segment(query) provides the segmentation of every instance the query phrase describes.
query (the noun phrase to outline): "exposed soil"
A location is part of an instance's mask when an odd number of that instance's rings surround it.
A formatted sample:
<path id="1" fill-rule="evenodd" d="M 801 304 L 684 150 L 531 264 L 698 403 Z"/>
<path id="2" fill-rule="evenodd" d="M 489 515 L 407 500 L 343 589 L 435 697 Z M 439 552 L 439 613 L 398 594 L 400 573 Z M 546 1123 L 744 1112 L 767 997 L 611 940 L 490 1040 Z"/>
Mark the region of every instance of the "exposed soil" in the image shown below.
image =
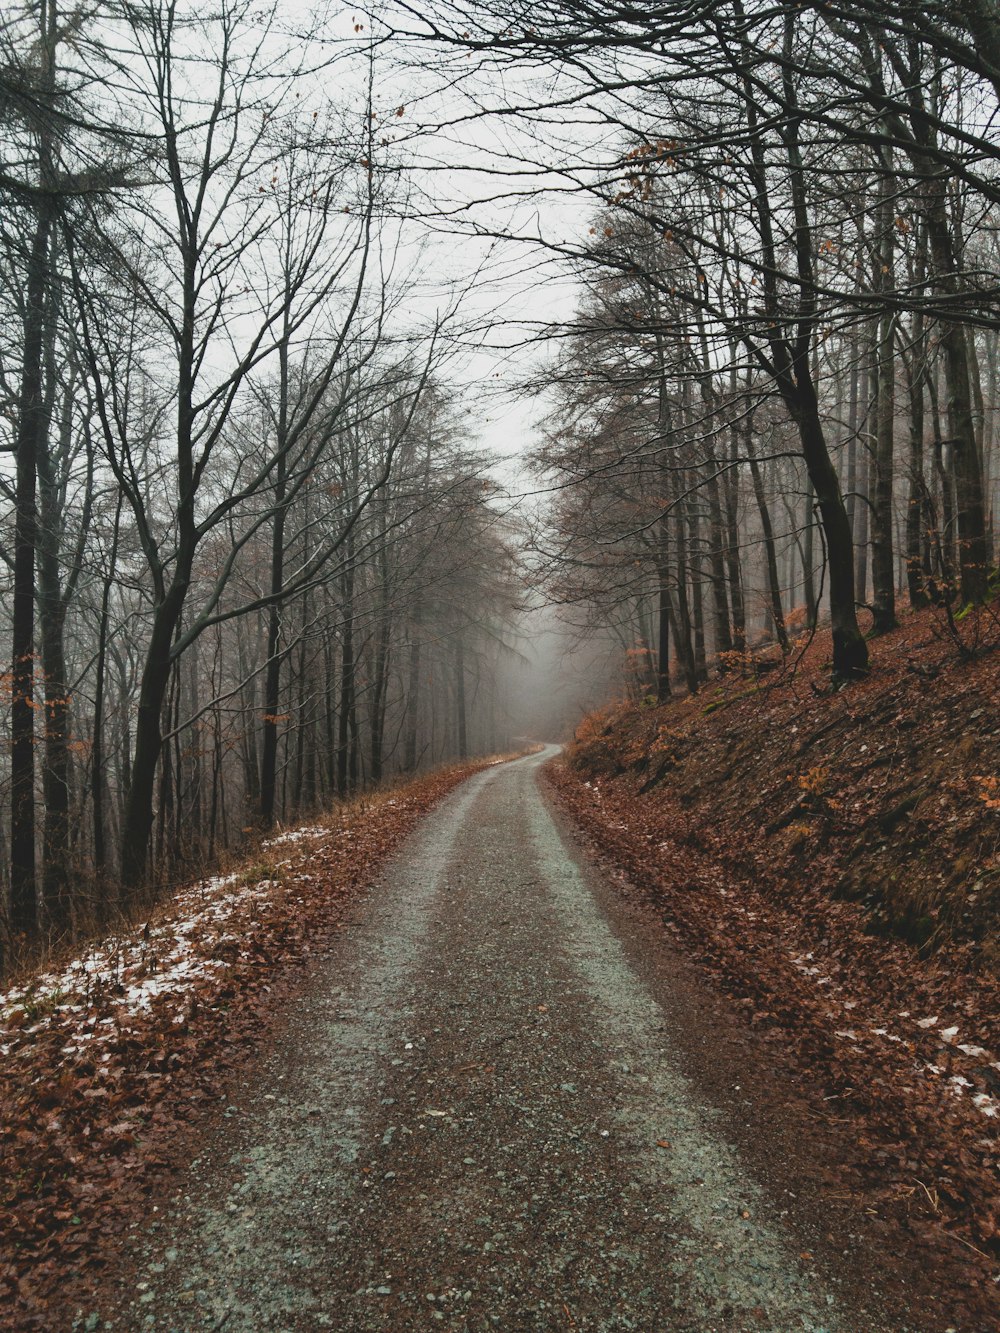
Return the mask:
<path id="1" fill-rule="evenodd" d="M 971 1333 L 998 1325 L 958 1313 L 940 1257 L 874 1214 L 840 1170 L 851 1154 L 850 1129 L 813 1118 L 811 1075 L 771 1048 L 666 939 L 658 914 L 595 872 L 540 795 L 541 755 L 475 776 L 432 813 L 369 893 L 354 901 L 346 926 L 286 1005 L 285 1021 L 264 1058 L 250 1064 L 181 1180 L 132 1221 L 127 1263 L 76 1316 L 81 1328 L 260 1330 L 556 1329 L 880 1333 Z"/>

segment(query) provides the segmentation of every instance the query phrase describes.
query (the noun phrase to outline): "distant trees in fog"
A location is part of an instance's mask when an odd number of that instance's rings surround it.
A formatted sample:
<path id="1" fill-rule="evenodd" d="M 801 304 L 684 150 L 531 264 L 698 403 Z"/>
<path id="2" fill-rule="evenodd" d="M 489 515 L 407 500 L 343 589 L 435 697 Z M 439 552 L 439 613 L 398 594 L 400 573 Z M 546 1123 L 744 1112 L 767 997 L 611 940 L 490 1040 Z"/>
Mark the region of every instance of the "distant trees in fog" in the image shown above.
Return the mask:
<path id="1" fill-rule="evenodd" d="M 557 598 L 612 626 L 648 661 L 641 688 L 667 691 L 673 653 L 690 688 L 704 678 L 710 656 L 741 651 L 749 635 L 766 632 L 786 648 L 791 621 L 830 617 L 834 675 L 844 681 L 867 669 L 866 629 L 885 633 L 895 625 L 897 596 L 973 607 L 991 600 L 997 467 L 998 251 L 997 23 L 987 5 L 748 5 L 730 0 L 698 8 L 668 0 L 641 7 L 545 0 L 528 11 L 505 0 L 470 5 L 443 0 L 396 23 L 419 51 L 433 51 L 446 71 L 465 70 L 467 121 L 531 125 L 518 153 L 489 157 L 497 198 L 544 182 L 561 200 L 548 225 L 515 233 L 525 245 L 546 247 L 555 269 L 575 271 L 587 291 L 574 319 L 548 325 L 564 348 L 553 364 L 558 396 L 538 462 L 557 494 L 550 527 L 538 540 Z M 588 228 L 572 224 L 567 198 L 589 205 Z"/>
<path id="2" fill-rule="evenodd" d="M 367 62 L 326 27 L 290 35 L 279 5 L 186 6 L 159 0 L 79 11 L 48 0 L 8 7 L 0 23 L 0 297 L 4 310 L 0 343 L 0 445 L 12 459 L 3 472 L 0 620 L 9 641 L 9 758 L 0 768 L 11 814 L 0 863 L 9 891 L 8 940 L 68 929 L 81 915 L 99 919 L 127 902 L 151 875 L 175 874 L 239 840 L 247 829 L 290 818 L 385 775 L 500 744 L 503 718 L 477 703 L 505 646 L 516 594 L 512 532 L 495 500 L 487 459 L 467 445 L 445 376 L 442 333 L 455 310 L 433 311 L 415 297 L 395 162 L 374 163 L 379 124 Z"/>

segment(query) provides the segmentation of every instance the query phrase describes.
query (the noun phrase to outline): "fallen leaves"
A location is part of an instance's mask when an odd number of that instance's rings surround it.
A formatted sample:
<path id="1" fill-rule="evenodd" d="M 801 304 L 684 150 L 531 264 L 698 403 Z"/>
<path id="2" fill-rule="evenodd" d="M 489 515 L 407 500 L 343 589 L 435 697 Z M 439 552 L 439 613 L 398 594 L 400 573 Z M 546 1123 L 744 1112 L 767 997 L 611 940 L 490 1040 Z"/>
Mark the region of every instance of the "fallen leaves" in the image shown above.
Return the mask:
<path id="1" fill-rule="evenodd" d="M 834 1102 L 837 1114 L 821 1118 L 856 1128 L 857 1160 L 873 1215 L 884 1216 L 891 1200 L 905 1210 L 905 1226 L 955 1242 L 991 1261 L 991 1268 L 966 1278 L 970 1287 L 986 1290 L 1000 1258 L 1000 1141 L 996 1132 L 1000 1065 L 1000 988 L 994 975 L 970 972 L 959 949 L 920 958 L 908 943 L 872 934 L 863 905 L 835 899 L 837 866 L 833 851 L 792 884 L 766 862 L 769 844 L 758 831 L 738 825 L 741 809 L 716 782 L 694 795 L 687 785 L 654 786 L 645 796 L 635 731 L 610 719 L 601 727 L 596 768 L 555 765 L 549 775 L 561 801 L 624 880 L 626 893 L 637 891 L 656 907 L 672 937 L 746 1012 L 747 1022 L 809 1074 L 819 1104 Z M 689 753 L 682 774 L 671 773 L 671 784 L 697 781 L 699 756 Z M 631 755 L 631 770 L 614 758 L 618 744 Z"/>
<path id="2" fill-rule="evenodd" d="M 57 1312 L 72 1298 L 71 1278 L 91 1280 L 112 1257 L 128 1207 L 140 1208 L 153 1176 L 170 1163 L 177 1130 L 216 1102 L 275 1016 L 275 1000 L 306 960 L 330 944 L 352 892 L 371 881 L 420 818 L 484 761 L 432 774 L 388 794 L 375 794 L 339 808 L 326 823 L 273 838 L 268 863 L 185 888 L 142 929 L 101 942 L 58 974 L 44 974 L 0 998 L 0 1326 L 21 1330 L 70 1326 Z M 289 858 L 275 863 L 276 849 Z"/>

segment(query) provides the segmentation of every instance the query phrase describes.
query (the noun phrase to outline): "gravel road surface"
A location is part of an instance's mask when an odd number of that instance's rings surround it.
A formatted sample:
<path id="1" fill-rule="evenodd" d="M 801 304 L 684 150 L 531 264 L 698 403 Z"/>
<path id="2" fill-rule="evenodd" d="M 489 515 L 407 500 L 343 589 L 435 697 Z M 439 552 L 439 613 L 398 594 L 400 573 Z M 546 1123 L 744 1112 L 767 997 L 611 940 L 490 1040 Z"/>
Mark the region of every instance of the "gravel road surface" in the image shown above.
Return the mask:
<path id="1" fill-rule="evenodd" d="M 812 1333 L 896 1333 L 919 1326 L 868 1301 L 848 1239 L 823 1249 L 789 1186 L 787 1153 L 755 1139 L 750 1105 L 738 1130 L 686 1072 L 677 1052 L 697 1029 L 709 1063 L 714 1042 L 697 992 L 673 993 L 669 959 L 641 922 L 616 916 L 613 898 L 544 801 L 537 773 L 550 750 L 473 777 L 431 814 L 386 874 L 356 905 L 336 948 L 318 966 L 287 1019 L 280 1044 L 255 1068 L 175 1193 L 135 1232 L 130 1283 L 108 1304 L 100 1328 L 247 1331 L 464 1329 Z"/>

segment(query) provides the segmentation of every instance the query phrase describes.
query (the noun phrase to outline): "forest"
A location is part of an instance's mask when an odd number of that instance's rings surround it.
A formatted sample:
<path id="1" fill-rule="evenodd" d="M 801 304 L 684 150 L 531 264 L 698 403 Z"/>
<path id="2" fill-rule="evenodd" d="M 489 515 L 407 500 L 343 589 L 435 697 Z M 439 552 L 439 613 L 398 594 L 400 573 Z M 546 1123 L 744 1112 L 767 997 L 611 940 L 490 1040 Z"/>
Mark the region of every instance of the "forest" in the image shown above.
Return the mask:
<path id="1" fill-rule="evenodd" d="M 996 664 L 1000 634 L 1000 6 L 986 0 L 380 0 L 346 9 L 329 0 L 8 0 L 0 25 L 0 1328 L 335 1328 L 363 1333 L 445 1328 L 981 1333 L 1000 1326 L 1000 935 L 1000 750 Z"/>
<path id="2" fill-rule="evenodd" d="M 104 920 L 148 881 L 196 868 L 245 835 L 401 772 L 497 746 L 502 724 L 492 680 L 518 598 L 512 528 L 483 454 L 468 434 L 447 365 L 456 294 L 421 299 L 419 265 L 404 234 L 405 186 L 370 163 L 380 126 L 365 65 L 322 50 L 323 30 L 291 33 L 255 5 L 223 5 L 204 17 L 174 5 L 76 7 L 47 2 L 7 7 L 1 28 L 3 391 L 3 619 L 6 627 L 3 861 L 8 941 Z M 330 100 L 323 84 L 345 60 L 345 95 Z"/>
<path id="3" fill-rule="evenodd" d="M 612 673 L 637 698 L 698 691 L 712 673 L 751 669 L 764 643 L 788 655 L 816 628 L 831 634 L 831 683 L 845 687 L 868 671 L 869 640 L 894 630 L 899 606 L 934 607 L 961 652 L 977 652 L 993 633 L 998 472 L 998 108 L 1000 25 L 991 5 L 655 5 L 642 15 L 613 5 L 398 5 L 358 14 L 225 2 L 205 13 L 169 0 L 78 7 L 45 0 L 7 7 L 0 31 L 2 243 L 2 617 L 6 640 L 2 845 L 7 946 L 72 930 L 261 830 L 397 774 L 505 746 L 516 723 L 511 701 L 534 607 L 557 607 L 569 651 L 607 642 L 621 655 Z M 483 408 L 507 395 L 528 404 L 531 420 L 499 469 Z"/>

